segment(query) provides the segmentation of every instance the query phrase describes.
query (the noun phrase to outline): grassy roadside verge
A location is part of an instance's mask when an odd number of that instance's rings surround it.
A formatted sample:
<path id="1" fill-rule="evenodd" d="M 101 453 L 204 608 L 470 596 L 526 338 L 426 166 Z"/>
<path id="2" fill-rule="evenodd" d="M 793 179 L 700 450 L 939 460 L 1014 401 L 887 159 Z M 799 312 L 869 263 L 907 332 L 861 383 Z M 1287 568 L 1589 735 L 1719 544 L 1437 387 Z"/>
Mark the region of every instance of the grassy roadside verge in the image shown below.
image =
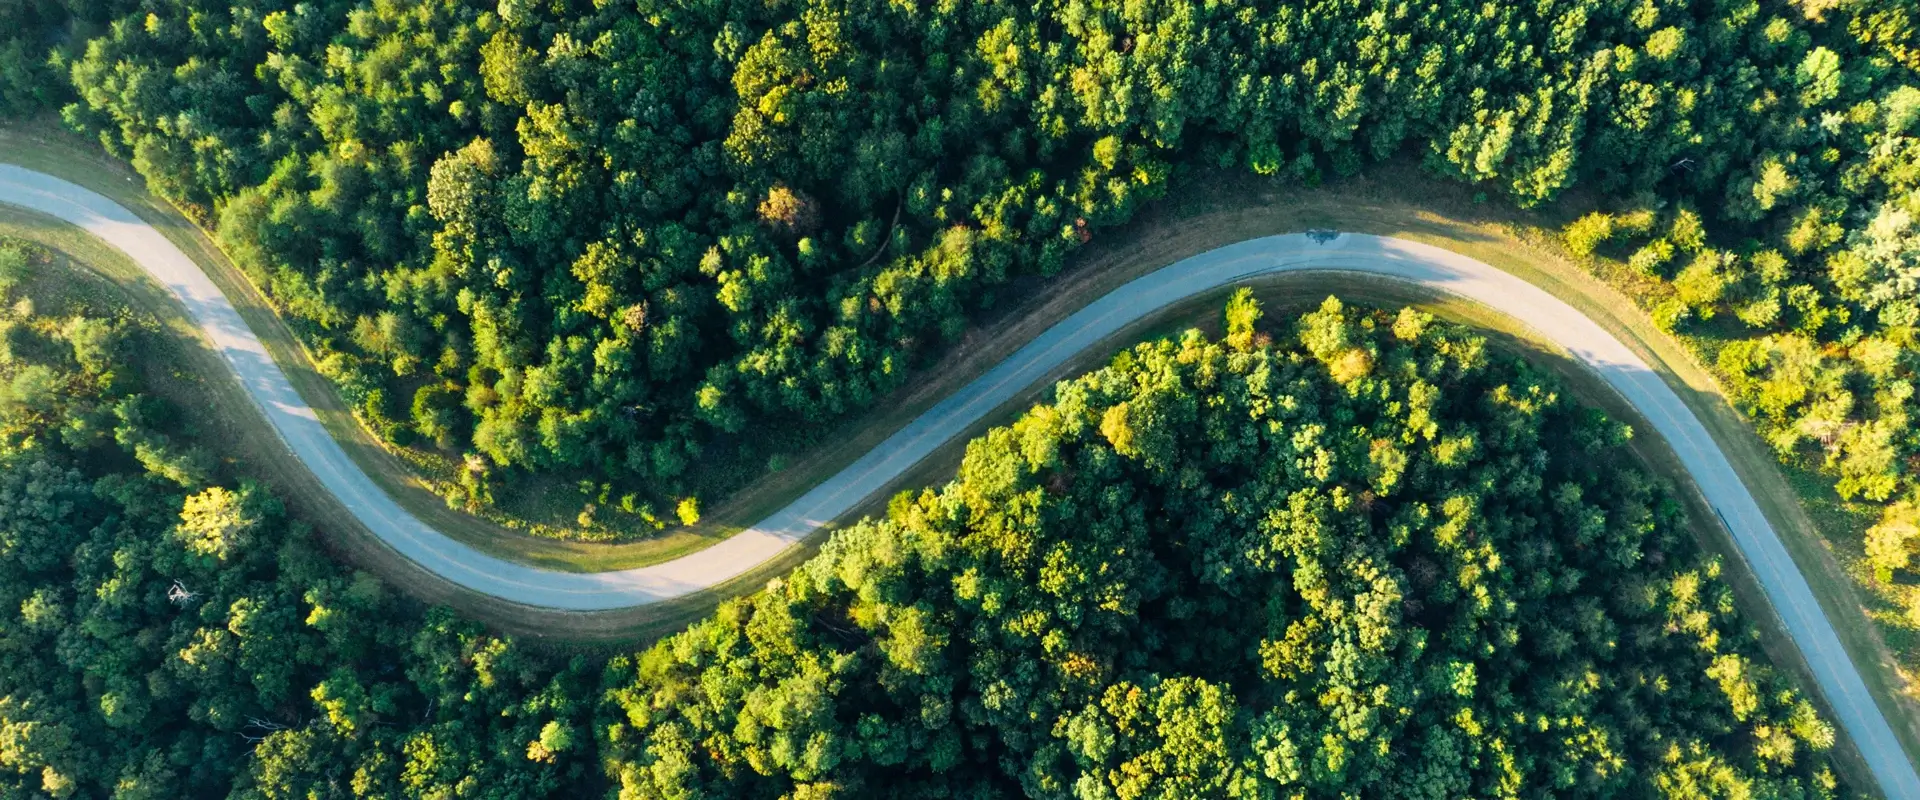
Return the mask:
<path id="1" fill-rule="evenodd" d="M 466 590 L 412 564 L 363 527 L 286 448 L 175 299 L 123 255 L 57 219 L 0 204 L 0 230 L 50 248 L 64 269 L 99 279 L 97 290 L 125 295 L 120 302 L 154 319 L 166 344 L 150 355 L 175 382 L 155 390 L 200 410 L 198 435 L 215 443 L 226 462 L 239 472 L 271 486 L 297 517 L 312 522 L 333 554 L 376 575 L 428 604 L 447 604 L 504 631 L 556 642 L 624 642 L 661 637 L 708 613 L 721 599 L 751 591 L 809 558 L 819 542 L 807 542 L 727 583 L 668 603 L 607 612 L 581 613 L 528 607 Z M 492 553 L 552 569 L 596 571 L 667 560 L 708 545 L 733 531 L 722 527 L 646 543 L 646 547 L 569 543 L 530 537 L 447 508 L 355 420 L 260 293 L 197 227 L 165 202 L 151 196 L 131 170 L 63 132 L 39 127 L 0 126 L 0 160 L 56 175 L 107 196 L 148 222 L 207 270 L 347 453 L 406 507 L 440 531 Z M 812 487 L 796 469 L 730 505 L 731 517 L 755 521 Z M 849 520 L 884 509 L 884 492 L 852 511 Z"/>
<path id="2" fill-rule="evenodd" d="M 96 315 L 121 318 L 143 333 L 140 370 L 149 391 L 192 413 L 183 416 L 192 429 L 177 432 L 217 456 L 225 469 L 267 485 L 288 507 L 293 517 L 315 525 L 334 554 L 399 586 L 423 602 L 448 604 L 513 633 L 569 641 L 605 641 L 650 638 L 669 632 L 710 611 L 719 598 L 746 591 L 786 571 L 812 553 L 811 548 L 798 548 L 732 583 L 672 604 L 607 614 L 577 614 L 528 608 L 470 592 L 428 573 L 395 554 L 357 522 L 282 443 L 221 358 L 189 320 L 176 300 L 120 252 L 60 220 L 0 203 L 0 236 L 22 239 L 46 248 L 52 263 L 40 265 L 18 291 L 34 299 L 39 314 L 65 315 L 86 308 Z"/>
<path id="3" fill-rule="evenodd" d="M 29 212 L 0 205 L 0 234 L 36 241 L 54 254 L 57 262 L 32 277 L 25 289 L 47 313 L 63 314 L 79 307 L 127 309 L 138 327 L 156 332 L 141 364 L 154 391 L 178 404 L 192 401 L 212 413 L 195 417 L 196 430 L 183 432 L 204 442 L 245 442 L 223 452 L 232 470 L 260 477 L 284 494 L 299 483 L 290 483 L 285 461 L 260 456 L 275 443 L 253 414 L 249 400 L 165 294 L 146 280 L 125 257 L 74 228 Z M 1381 306 L 1418 305 L 1488 332 L 1497 350 L 1527 357 L 1561 375 L 1580 396 L 1605 400 L 1610 393 L 1595 377 L 1498 315 L 1400 283 L 1348 275 L 1304 274 L 1269 280 L 1256 285 L 1277 320 L 1309 308 L 1327 294 L 1363 297 Z M 658 636 L 700 617 L 717 599 L 754 588 L 812 555 L 809 547 L 799 548 L 731 584 L 642 618 L 599 617 L 600 634 L 620 638 Z M 1118 347 L 1196 326 L 1215 332 L 1223 290 L 1183 301 L 1168 312 L 1119 335 L 1110 345 L 1089 351 L 1060 372 L 1070 375 L 1099 365 Z M 951 472 L 959 448 L 949 448 L 944 457 L 924 464 L 895 483 L 907 486 L 936 482 Z M 1763 643 L 1773 661 L 1798 671 L 1797 652 L 1771 625 L 1762 624 Z M 1653 440 L 1641 440 L 1635 449 L 1657 470 L 1678 469 L 1670 451 Z M 1697 532 L 1712 529 L 1712 515 L 1697 501 L 1689 506 Z M 1042 383 L 1002 411 L 1009 416 L 1047 392 Z M 1743 602 L 1753 609 L 1757 588 L 1735 580 Z M 1615 398 L 1608 410 L 1630 420 L 1637 420 L 1630 407 Z M 879 497 L 872 498 L 855 516 L 879 512 Z M 1703 544 L 1714 549 L 1717 540 L 1703 535 Z M 311 499 L 297 503 L 311 514 Z"/>
<path id="4" fill-rule="evenodd" d="M 1437 244 L 1512 271 L 1567 300 L 1641 352 L 1704 421 L 1764 505 L 1910 754 L 1918 752 L 1913 704 L 1902 696 L 1897 660 L 1881 638 L 1832 543 L 1803 505 L 1817 509 L 1823 482 L 1779 469 L 1743 419 L 1721 399 L 1709 373 L 1694 361 L 1683 344 L 1657 331 L 1624 293 L 1652 290 L 1604 264 L 1594 269 L 1565 262 L 1537 226 L 1557 220 L 1511 214 L 1464 200 L 1462 191 L 1389 166 L 1366 178 L 1316 190 L 1280 190 L 1251 181 L 1219 181 L 1156 206 L 1125 232 L 1112 234 L 1077 257 L 1075 268 L 1057 280 L 1024 280 L 1001 294 L 1029 300 L 1001 308 L 910 390 L 828 440 L 837 442 L 786 469 L 708 518 L 752 520 L 871 448 L 894 429 L 1017 348 L 1036 333 L 1114 286 L 1184 256 L 1249 237 L 1319 227 L 1378 233 Z M 702 535 L 657 540 L 646 557 L 616 546 L 567 544 L 524 536 L 450 510 L 412 481 L 408 467 L 377 446 L 345 411 L 261 297 L 195 228 L 143 193 L 126 170 L 62 136 L 0 131 L 0 149 L 13 161 L 61 175 L 109 195 L 153 223 L 209 269 L 356 460 L 431 525 L 490 551 L 555 568 L 598 569 L 660 560 L 704 545 Z M 518 607 L 462 591 L 399 560 L 321 492 L 304 500 L 342 554 L 429 601 L 450 603 L 505 628 L 560 638 L 617 639 L 662 633 L 702 614 L 719 598 L 751 588 L 803 559 L 811 550 L 801 547 L 729 584 L 672 604 L 605 614 L 565 614 Z M 1102 362 L 1120 345 L 1214 315 L 1218 298 L 1200 298 L 1161 313 L 1061 369 L 1056 378 Z M 1050 380 L 1037 384 L 895 483 L 895 487 L 943 481 L 958 460 L 962 442 L 1044 396 Z M 1356 300 L 1396 305 L 1381 287 L 1276 285 L 1267 290 L 1316 300 L 1330 288 Z M 318 485 L 296 464 L 274 473 L 281 492 L 308 496 Z M 241 446 L 263 454 L 261 473 L 283 448 L 270 439 Z M 880 506 L 884 492 L 850 517 Z M 236 415 L 234 430 L 247 427 Z"/>
<path id="5" fill-rule="evenodd" d="M 1834 498 L 1830 480 L 1778 463 L 1747 420 L 1726 401 L 1713 377 L 1684 342 L 1657 329 L 1631 298 L 1657 296 L 1665 288 L 1617 263 L 1576 264 L 1565 257 L 1552 230 L 1567 220 L 1543 214 L 1525 214 L 1472 201 L 1469 190 L 1428 179 L 1409 167 L 1388 166 L 1362 178 L 1310 191 L 1235 178 L 1202 182 L 1142 214 L 1126 231 L 1094 243 L 1062 277 L 1007 293 L 1034 298 L 978 328 L 919 392 L 937 398 L 998 361 L 1043 329 L 1124 282 L 1183 257 L 1245 239 L 1318 227 L 1387 235 L 1433 244 L 1482 260 L 1542 287 L 1595 320 L 1651 364 L 1713 434 L 1783 540 L 1910 758 L 1920 759 L 1920 706 L 1908 692 L 1898 658 L 1872 617 L 1890 613 L 1884 600 L 1863 591 L 1855 565 L 1867 521 Z M 1481 329 L 1501 332 L 1550 368 L 1552 352 L 1498 315 L 1461 300 L 1424 296 L 1404 285 L 1344 277 L 1331 282 L 1293 277 L 1268 280 L 1259 293 L 1276 309 L 1332 294 L 1376 305 L 1414 304 Z M 1705 545 L 1726 559 L 1728 577 L 1763 632 L 1763 642 L 1777 663 L 1805 677 L 1809 674 L 1728 535 L 1700 500 L 1669 448 L 1641 452 L 1658 471 L 1678 483 Z M 1096 367 L 1122 345 L 1216 319 L 1225 290 L 1174 305 L 1083 354 L 962 435 L 963 442 L 1043 397 L 1054 379 Z M 1631 422 L 1639 419 L 1596 375 L 1560 357 L 1558 369 L 1582 401 L 1594 403 Z M 935 457 L 949 477 L 960 447 L 952 445 Z M 908 411 L 922 408 L 909 397 Z M 1636 429 L 1653 430 L 1640 419 Z"/>
<path id="6" fill-rule="evenodd" d="M 1575 402 L 1596 406 L 1640 431 L 1630 448 L 1646 467 L 1667 482 L 1684 508 L 1697 544 L 1723 561 L 1722 578 L 1730 585 L 1771 662 L 1788 673 L 1830 720 L 1835 718 L 1815 685 L 1810 666 L 1790 636 L 1731 536 L 1690 480 L 1678 456 L 1640 413 L 1597 374 L 1516 321 L 1477 303 L 1398 281 L 1347 273 L 1297 273 L 1259 278 L 1249 283 L 1271 320 L 1289 319 L 1315 308 L 1328 296 L 1385 309 L 1413 306 L 1483 333 L 1495 353 L 1525 359 L 1559 378 Z M 969 441 L 992 427 L 1008 423 L 1031 404 L 1047 400 L 1054 381 L 1101 367 L 1120 349 L 1195 327 L 1219 335 L 1221 309 L 1234 286 L 1183 299 L 1087 350 L 967 430 L 955 442 Z M 1875 665 L 1850 652 L 1910 756 L 1916 751 L 1911 731 L 1915 707 L 1898 693 L 1888 693 L 1874 682 Z M 1852 786 L 1875 786 L 1870 770 L 1844 736 L 1831 754 Z M 941 482 L 951 477 L 961 455 L 961 446 L 948 446 L 914 471 Z M 1770 492 L 1760 498 L 1763 506 L 1786 506 L 1789 513 L 1799 512 L 1791 497 Z M 1676 378 L 1645 347 L 1635 346 L 1671 385 Z M 1777 516 L 1783 509 L 1767 507 L 1768 518 L 1789 541 L 1793 537 Z M 1686 392 L 1680 394 L 1703 421 L 1711 411 Z M 1751 464 L 1735 464 L 1751 487 Z M 1779 477 L 1771 460 L 1757 465 Z M 1623 341 L 1632 341 L 1630 332 L 1611 331 Z M 1442 238 L 1430 243 L 1457 245 Z M 1714 427 L 1716 438 L 1726 434 Z"/>
<path id="7" fill-rule="evenodd" d="M 781 496 L 776 487 L 762 488 L 715 512 L 700 526 L 629 544 L 607 545 L 534 537 L 478 517 L 450 509 L 408 462 L 373 438 L 355 418 L 288 327 L 257 288 L 202 231 L 171 206 L 147 193 L 135 173 L 67 134 L 42 126 L 0 127 L 0 150 L 6 161 L 61 177 L 109 197 L 148 222 L 202 266 L 234 305 L 305 400 L 352 459 L 407 510 L 447 535 L 494 555 L 550 569 L 589 572 L 659 563 L 703 548 L 777 509 L 812 485 L 808 483 Z"/>

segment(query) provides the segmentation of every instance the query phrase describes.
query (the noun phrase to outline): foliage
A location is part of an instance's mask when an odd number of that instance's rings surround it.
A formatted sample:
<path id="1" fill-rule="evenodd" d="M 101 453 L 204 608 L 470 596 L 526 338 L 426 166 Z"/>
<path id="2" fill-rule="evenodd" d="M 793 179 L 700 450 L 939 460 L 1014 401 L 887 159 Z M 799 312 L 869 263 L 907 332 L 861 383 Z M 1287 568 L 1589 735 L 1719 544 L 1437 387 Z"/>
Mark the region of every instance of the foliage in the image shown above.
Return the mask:
<path id="1" fill-rule="evenodd" d="M 634 796 L 1283 796 L 1341 791 L 1369 796 L 1689 794 L 1703 786 L 1761 796 L 1834 797 L 1824 754 L 1835 733 L 1762 659 L 1726 588 L 1680 530 L 1674 502 L 1619 452 L 1626 429 L 1562 401 L 1550 380 L 1488 355 L 1479 339 L 1408 310 L 1396 317 L 1329 306 L 1288 331 L 1257 331 L 1247 347 L 1188 338 L 1142 346 L 972 445 L 958 479 L 940 491 L 901 496 L 887 517 L 839 533 L 805 569 L 645 652 L 604 659 L 539 652 L 438 609 L 421 611 L 369 576 L 336 568 L 261 486 L 227 480 L 213 458 L 189 475 L 168 465 L 198 452 L 191 425 L 141 389 L 145 375 L 122 360 L 152 334 L 118 314 L 37 312 L 9 297 L 0 380 L 44 383 L 0 411 L 0 796 L 264 798 Z M 16 280 L 33 272 L 36 252 L 2 241 Z M 1370 354 L 1367 374 L 1342 382 L 1331 376 L 1356 351 Z M 1102 422 L 1117 407 L 1133 446 L 1110 445 Z"/>
<path id="2" fill-rule="evenodd" d="M 24 2 L 21 54 L 55 41 L 42 76 L 48 98 L 72 94 L 64 117 L 134 164 L 156 189 L 219 228 L 227 250 L 267 288 L 367 425 L 381 436 L 517 472 L 552 473 L 614 498 L 634 525 L 661 525 L 678 497 L 715 494 L 757 478 L 770 450 L 805 448 L 833 421 L 868 408 L 959 335 L 974 312 L 1006 299 L 1009 280 L 1057 273 L 1070 252 L 1193 168 L 1228 167 L 1310 183 L 1397 154 L 1419 154 L 1434 172 L 1486 185 L 1529 207 L 1579 184 L 1646 205 L 1582 221 L 1570 241 L 1576 251 L 1642 238 L 1626 220 L 1655 213 L 1673 222 L 1645 251 L 1644 269 L 1683 280 L 1685 294 L 1656 313 L 1671 328 L 1727 319 L 1837 342 L 1900 327 L 1911 291 L 1910 223 L 1920 114 L 1909 4 L 1817 1 L 1796 10 L 1744 0 L 1442 3 L 1413 14 L 1392 3 L 1227 4 L 1050 2 L 970 5 L 815 0 L 777 4 L 408 2 L 369 0 L 252 4 L 157 0 L 140 4 Z M 448 488 L 455 504 L 485 503 L 485 485 Z M 1885 468 L 1901 488 L 1911 483 L 1898 456 Z M 1915 455 L 1911 437 L 1893 437 L 1888 452 Z"/>
<path id="3" fill-rule="evenodd" d="M 1523 364 L 1490 356 L 1482 339 L 1409 310 L 1397 316 L 1346 309 L 1332 299 L 1276 345 L 1249 348 L 1205 341 L 1198 333 L 1133 348 L 1105 369 L 1058 386 L 1054 400 L 973 442 L 952 484 L 896 499 L 887 517 L 841 532 L 803 569 L 641 656 L 613 660 L 604 747 L 623 796 L 650 797 L 1290 797 L 1831 796 L 1834 782 L 1822 759 L 1835 733 L 1763 660 L 1718 571 L 1682 531 L 1679 506 L 1622 451 L 1630 431 L 1561 397 L 1553 382 Z M 1369 370 L 1339 378 L 1355 351 L 1368 354 Z"/>
<path id="4" fill-rule="evenodd" d="M 140 351 L 152 332 L 115 309 L 53 317 L 14 293 L 0 319 L 10 349 L 0 357 L 0 379 L 17 402 L 0 403 L 0 796 L 155 798 L 235 796 L 241 798 L 539 796 L 594 782 L 593 764 L 567 737 L 591 719 L 593 674 L 586 661 L 562 665 L 439 609 L 426 613 L 369 576 L 340 569 L 315 545 L 304 522 L 289 519 L 264 486 L 215 482 L 211 465 L 183 481 L 177 461 L 215 462 L 192 441 L 190 420 L 141 390 L 141 370 L 118 356 Z M 17 257 L 22 279 L 46 257 L 31 245 L 0 239 L 0 266 Z M 114 357 L 103 361 L 86 355 L 103 340 Z M 20 392 L 21 377 L 30 375 L 47 388 Z"/>

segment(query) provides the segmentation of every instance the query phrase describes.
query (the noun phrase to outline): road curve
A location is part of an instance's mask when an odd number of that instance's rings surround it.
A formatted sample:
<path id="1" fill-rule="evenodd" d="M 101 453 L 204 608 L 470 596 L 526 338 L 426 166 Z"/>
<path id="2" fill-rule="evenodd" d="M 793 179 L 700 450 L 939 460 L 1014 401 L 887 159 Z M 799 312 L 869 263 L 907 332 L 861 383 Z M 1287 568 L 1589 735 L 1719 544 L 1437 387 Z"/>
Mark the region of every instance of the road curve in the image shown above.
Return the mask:
<path id="1" fill-rule="evenodd" d="M 404 510 L 355 465 L 322 425 L 217 286 L 176 246 L 128 210 L 90 190 L 31 170 L 0 163 L 0 201 L 48 214 L 80 227 L 122 251 L 179 298 L 290 448 L 359 521 L 402 555 L 458 585 L 520 604 L 566 610 L 604 610 L 656 603 L 717 585 L 773 557 L 845 512 L 990 412 L 1082 351 L 1154 311 L 1186 297 L 1260 276 L 1296 271 L 1339 270 L 1403 280 L 1463 297 L 1507 314 L 1563 347 L 1619 391 L 1670 444 L 1706 498 L 1718 510 L 1839 718 L 1889 798 L 1920 798 L 1920 781 L 1802 576 L 1730 463 L 1686 405 L 1637 355 L 1591 320 L 1546 291 L 1482 262 L 1429 245 L 1354 233 L 1331 238 L 1289 234 L 1246 241 L 1190 257 L 1127 283 L 1047 330 L 1000 364 L 921 415 L 850 466 L 763 522 L 696 553 L 649 567 L 587 574 L 543 570 L 492 557 L 438 533 Z"/>

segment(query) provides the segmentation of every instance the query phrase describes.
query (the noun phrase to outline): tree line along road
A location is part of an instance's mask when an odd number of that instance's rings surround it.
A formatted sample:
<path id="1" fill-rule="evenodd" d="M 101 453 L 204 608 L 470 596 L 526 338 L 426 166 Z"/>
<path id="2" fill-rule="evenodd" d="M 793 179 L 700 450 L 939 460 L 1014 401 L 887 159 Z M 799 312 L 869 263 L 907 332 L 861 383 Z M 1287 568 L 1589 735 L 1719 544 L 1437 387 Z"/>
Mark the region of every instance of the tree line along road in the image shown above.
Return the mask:
<path id="1" fill-rule="evenodd" d="M 455 584 L 517 604 L 588 612 L 660 603 L 720 584 L 783 552 L 873 494 L 997 407 L 1089 347 L 1173 302 L 1260 276 L 1309 271 L 1343 271 L 1401 280 L 1477 302 L 1514 318 L 1591 368 L 1640 412 L 1677 454 L 1692 480 L 1719 515 L 1811 669 L 1825 697 L 1888 798 L 1920 798 L 1920 780 L 1780 539 L 1720 448 L 1676 393 L 1635 353 L 1590 319 L 1548 292 L 1482 262 L 1432 246 L 1370 235 L 1315 232 L 1252 239 L 1186 258 L 1123 285 L 1053 326 L 984 374 L 922 414 L 852 464 L 757 525 L 691 555 L 646 567 L 597 573 L 570 573 L 539 569 L 488 555 L 436 532 L 406 511 L 361 471 L 324 427 L 222 292 L 189 257 L 136 215 L 97 193 L 58 178 L 0 163 L 0 201 L 59 218 L 118 248 L 177 297 L 291 450 L 365 527 L 406 558 Z"/>

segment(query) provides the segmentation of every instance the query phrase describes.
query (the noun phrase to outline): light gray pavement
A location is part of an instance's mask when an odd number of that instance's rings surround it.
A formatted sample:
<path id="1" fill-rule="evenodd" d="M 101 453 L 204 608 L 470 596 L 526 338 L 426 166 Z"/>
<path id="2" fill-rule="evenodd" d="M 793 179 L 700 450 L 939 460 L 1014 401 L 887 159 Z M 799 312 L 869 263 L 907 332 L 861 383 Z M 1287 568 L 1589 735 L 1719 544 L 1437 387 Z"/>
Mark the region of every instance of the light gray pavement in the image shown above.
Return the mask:
<path id="1" fill-rule="evenodd" d="M 1337 270 L 1400 279 L 1476 301 L 1515 318 L 1591 367 L 1639 410 L 1674 450 L 1706 498 L 1719 511 L 1790 634 L 1806 657 L 1823 692 L 1889 798 L 1920 798 L 1920 781 L 1792 559 L 1721 451 L 1681 399 L 1632 351 L 1583 314 L 1544 290 L 1477 260 L 1421 243 L 1348 233 L 1321 244 L 1303 234 L 1266 237 L 1233 244 L 1179 261 L 1118 288 L 1049 329 L 991 370 L 909 423 L 859 460 L 759 524 L 689 556 L 647 567 L 599 573 L 551 572 L 495 558 L 440 534 L 401 508 L 346 456 L 214 283 L 176 246 L 125 208 L 78 185 L 12 165 L 0 164 L 0 201 L 48 214 L 78 226 L 124 252 L 180 299 L 291 449 L 359 521 L 401 554 L 456 584 L 519 604 L 567 610 L 603 610 L 643 605 L 676 598 L 726 581 L 781 553 L 873 493 L 990 412 L 1079 353 L 1136 320 L 1183 298 L 1259 276 L 1294 271 Z"/>

